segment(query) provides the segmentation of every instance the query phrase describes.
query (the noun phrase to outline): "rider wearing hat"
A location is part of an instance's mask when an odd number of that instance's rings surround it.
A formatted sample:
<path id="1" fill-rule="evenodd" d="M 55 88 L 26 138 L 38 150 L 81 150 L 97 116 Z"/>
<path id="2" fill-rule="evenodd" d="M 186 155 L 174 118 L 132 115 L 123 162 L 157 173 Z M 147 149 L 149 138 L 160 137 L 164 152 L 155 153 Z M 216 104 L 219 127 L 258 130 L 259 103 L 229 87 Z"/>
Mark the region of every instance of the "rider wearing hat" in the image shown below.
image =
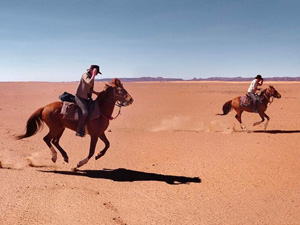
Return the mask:
<path id="1" fill-rule="evenodd" d="M 255 94 L 257 90 L 259 90 L 261 89 L 257 87 L 260 86 L 263 84 L 263 79 L 261 75 L 257 75 L 253 81 L 251 83 L 248 89 L 248 94 L 251 98 L 253 100 L 252 111 L 255 112 L 257 107 L 257 102 L 258 102 L 256 97 Z"/>
<path id="2" fill-rule="evenodd" d="M 97 73 L 102 74 L 98 65 L 91 65 L 87 72 L 83 74 L 80 80 L 76 91 L 75 98 L 76 104 L 80 107 L 81 111 L 81 115 L 79 117 L 78 123 L 76 131 L 76 136 L 80 136 L 83 137 L 85 136 L 84 127 L 86 120 L 88 116 L 88 101 L 93 98 L 91 98 L 93 93 L 94 94 L 99 95 L 99 93 L 95 91 L 94 90 L 94 83 L 95 77 L 99 74 Z"/>

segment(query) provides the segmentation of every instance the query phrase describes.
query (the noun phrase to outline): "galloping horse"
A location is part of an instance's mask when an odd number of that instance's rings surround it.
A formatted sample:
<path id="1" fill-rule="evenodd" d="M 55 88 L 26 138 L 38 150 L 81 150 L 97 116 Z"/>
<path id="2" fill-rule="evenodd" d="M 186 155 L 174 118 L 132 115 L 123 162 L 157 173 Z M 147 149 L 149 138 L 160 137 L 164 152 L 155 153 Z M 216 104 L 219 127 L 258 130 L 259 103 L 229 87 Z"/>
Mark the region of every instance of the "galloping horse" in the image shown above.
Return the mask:
<path id="1" fill-rule="evenodd" d="M 88 157 L 78 162 L 77 167 L 78 168 L 87 163 L 94 154 L 96 145 L 99 137 L 104 142 L 105 146 L 103 150 L 98 153 L 96 160 L 103 156 L 106 152 L 110 145 L 110 144 L 104 132 L 109 125 L 109 121 L 113 112 L 114 108 L 117 103 L 118 107 L 132 105 L 133 99 L 124 88 L 120 80 L 115 77 L 110 84 L 106 84 L 104 91 L 101 92 L 95 101 L 99 106 L 101 116 L 96 119 L 87 121 L 86 125 L 87 131 L 91 138 Z M 57 159 L 57 153 L 53 146 L 54 145 L 60 152 L 64 159 L 64 161 L 68 163 L 69 159 L 67 154 L 59 144 L 59 141 L 66 127 L 67 128 L 75 131 L 77 126 L 78 121 L 67 120 L 60 114 L 62 106 L 62 102 L 53 102 L 35 111 L 28 120 L 25 134 L 19 136 L 16 138 L 21 139 L 32 136 L 38 132 L 43 124 L 43 122 L 46 123 L 49 128 L 49 132 L 43 139 L 51 150 L 52 154 L 52 161 L 55 163 Z"/>
<path id="2" fill-rule="evenodd" d="M 257 108 L 257 112 L 260 116 L 262 120 L 258 122 L 256 122 L 252 125 L 254 126 L 258 125 L 265 121 L 264 117 L 265 119 L 266 117 L 267 121 L 265 125 L 265 130 L 266 130 L 270 118 L 269 117 L 265 112 L 268 106 L 268 103 L 272 103 L 271 98 L 274 97 L 280 99 L 281 95 L 277 92 L 273 86 L 269 86 L 269 87 L 265 89 L 260 93 L 259 98 L 260 102 Z M 216 114 L 219 115 L 226 115 L 231 111 L 232 107 L 237 113 L 235 117 L 239 122 L 243 130 L 246 130 L 246 128 L 243 124 L 241 118 L 242 111 L 253 112 L 251 106 L 245 106 L 241 104 L 241 96 L 239 96 L 227 102 L 223 105 L 223 114 Z"/>

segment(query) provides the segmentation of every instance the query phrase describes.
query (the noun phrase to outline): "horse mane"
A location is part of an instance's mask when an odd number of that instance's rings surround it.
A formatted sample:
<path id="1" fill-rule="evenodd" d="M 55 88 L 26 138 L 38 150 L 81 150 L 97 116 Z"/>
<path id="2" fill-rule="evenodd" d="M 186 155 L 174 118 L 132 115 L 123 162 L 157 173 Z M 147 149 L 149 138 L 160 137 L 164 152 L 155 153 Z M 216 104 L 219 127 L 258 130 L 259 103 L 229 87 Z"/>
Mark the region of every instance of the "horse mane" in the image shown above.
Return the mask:
<path id="1" fill-rule="evenodd" d="M 110 87 L 123 87 L 123 85 L 119 79 L 118 78 L 114 78 L 111 82 L 105 84 L 104 90 L 105 90 Z"/>
<path id="2" fill-rule="evenodd" d="M 106 91 L 109 87 L 111 87 L 113 86 L 109 83 L 105 83 L 104 90 L 102 91 Z"/>
<path id="3" fill-rule="evenodd" d="M 107 83 L 109 82 L 105 83 L 103 90 L 103 91 L 100 92 L 97 98 L 98 99 L 103 99 L 105 97 L 107 89 L 111 87 L 114 87 L 115 86 L 113 82 Z"/>
<path id="4" fill-rule="evenodd" d="M 262 91 L 261 92 L 259 96 L 263 96 L 267 90 L 267 88 Z"/>
<path id="5" fill-rule="evenodd" d="M 117 87 L 121 86 L 121 87 L 123 86 L 119 79 L 117 78 L 115 78 L 110 82 L 105 83 L 103 91 L 100 92 L 97 98 L 97 99 L 101 99 L 105 97 L 106 92 L 108 88 L 113 87 Z"/>
<path id="6" fill-rule="evenodd" d="M 265 94 L 265 92 L 269 89 L 267 88 L 262 91 L 261 92 L 259 96 L 263 96 L 261 95 Z M 274 89 L 274 87 L 270 85 L 269 88 Z"/>
<path id="7" fill-rule="evenodd" d="M 103 98 L 105 95 L 105 90 L 104 90 L 100 92 L 97 98 Z"/>

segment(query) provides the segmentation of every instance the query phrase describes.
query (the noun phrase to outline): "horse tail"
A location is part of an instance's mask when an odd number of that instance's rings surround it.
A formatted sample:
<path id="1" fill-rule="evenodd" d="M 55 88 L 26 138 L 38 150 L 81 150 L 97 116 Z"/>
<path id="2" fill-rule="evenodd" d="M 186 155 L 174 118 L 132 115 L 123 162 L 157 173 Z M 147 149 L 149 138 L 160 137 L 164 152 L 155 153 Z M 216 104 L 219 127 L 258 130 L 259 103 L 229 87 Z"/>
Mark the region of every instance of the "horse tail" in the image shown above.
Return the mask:
<path id="1" fill-rule="evenodd" d="M 26 130 L 25 134 L 17 136 L 17 139 L 21 139 L 30 137 L 37 133 L 41 128 L 43 125 L 42 113 L 44 109 L 44 107 L 41 107 L 33 113 L 30 117 L 27 122 L 26 129 Z"/>
<path id="2" fill-rule="evenodd" d="M 221 116 L 226 115 L 231 111 L 232 107 L 231 102 L 232 104 L 232 100 L 228 101 L 223 105 L 223 114 L 216 114 L 219 115 L 223 115 Z"/>

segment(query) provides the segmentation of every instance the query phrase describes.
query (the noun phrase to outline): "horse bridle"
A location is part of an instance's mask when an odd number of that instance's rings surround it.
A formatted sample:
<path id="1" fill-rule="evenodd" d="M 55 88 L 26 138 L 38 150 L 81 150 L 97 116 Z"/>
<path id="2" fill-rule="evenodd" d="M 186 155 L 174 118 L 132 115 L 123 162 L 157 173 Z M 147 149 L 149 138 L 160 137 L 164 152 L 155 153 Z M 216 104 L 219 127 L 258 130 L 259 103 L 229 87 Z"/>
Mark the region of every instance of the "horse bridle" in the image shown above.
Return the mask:
<path id="1" fill-rule="evenodd" d="M 272 95 L 269 91 L 269 89 L 267 89 L 264 94 L 265 98 L 269 101 L 267 102 L 271 104 L 269 105 L 271 105 L 274 99 L 273 93 Z M 269 96 L 267 96 L 267 91 L 269 94 Z"/>
<path id="2" fill-rule="evenodd" d="M 116 89 L 119 87 L 113 87 L 114 89 L 114 96 L 116 96 L 122 98 L 123 102 L 122 100 L 121 105 L 119 102 L 121 101 L 117 100 L 115 104 L 115 105 L 119 107 L 125 106 L 127 105 L 123 103 L 127 103 L 127 100 L 126 100 L 129 95 L 127 92 L 124 96 L 118 93 L 120 92 Z"/>
<path id="3" fill-rule="evenodd" d="M 104 99 L 115 104 L 115 106 L 118 106 L 119 108 L 118 114 L 114 117 L 111 116 L 109 119 L 106 115 L 105 116 L 99 108 L 99 110 L 101 115 L 105 118 L 109 120 L 112 120 L 117 118 L 121 113 L 121 107 L 125 106 L 124 103 L 120 104 L 118 100 L 116 101 L 106 97 Z M 117 96 L 123 99 L 125 103 L 126 102 L 127 102 L 126 98 L 128 97 L 128 93 L 124 96 L 119 94 L 115 94 L 120 92 L 117 91 L 117 87 L 114 87 L 110 86 L 112 87 L 114 92 L 114 96 Z"/>
<path id="4" fill-rule="evenodd" d="M 105 116 L 99 108 L 99 110 L 101 115 L 108 120 L 112 120 L 117 118 L 121 113 L 121 106 L 119 106 L 119 110 L 117 115 L 114 117 L 111 116 L 109 119 L 106 115 Z"/>

